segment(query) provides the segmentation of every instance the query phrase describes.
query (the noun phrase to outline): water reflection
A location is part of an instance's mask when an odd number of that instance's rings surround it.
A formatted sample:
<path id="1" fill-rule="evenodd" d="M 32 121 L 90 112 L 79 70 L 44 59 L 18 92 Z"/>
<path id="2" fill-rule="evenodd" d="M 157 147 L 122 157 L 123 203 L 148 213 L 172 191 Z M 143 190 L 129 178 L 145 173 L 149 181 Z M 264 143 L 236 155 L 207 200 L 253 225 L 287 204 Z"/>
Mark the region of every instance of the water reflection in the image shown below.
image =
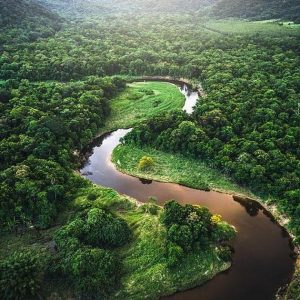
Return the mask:
<path id="1" fill-rule="evenodd" d="M 238 232 L 236 239 L 231 243 L 234 248 L 233 263 L 231 268 L 227 271 L 218 275 L 204 285 L 197 288 L 170 296 L 169 299 L 177 299 L 232 300 L 273 300 L 279 287 L 289 282 L 294 270 L 293 246 L 286 231 L 276 223 L 272 215 L 254 200 L 211 191 L 207 192 L 193 189 L 174 184 L 140 179 L 118 172 L 110 160 L 113 149 L 120 143 L 120 139 L 126 135 L 130 130 L 120 129 L 97 139 L 87 151 L 88 160 L 81 170 L 81 174 L 92 174 L 84 176 L 95 183 L 113 188 L 119 192 L 144 202 L 148 202 L 150 196 L 156 196 L 158 204 L 162 205 L 166 200 L 174 199 L 182 203 L 198 204 L 209 208 L 213 213 L 221 214 L 224 220 L 234 225 Z"/>
<path id="2" fill-rule="evenodd" d="M 234 201 L 238 202 L 241 206 L 243 206 L 248 214 L 253 217 L 258 215 L 260 209 L 261 210 L 263 208 L 261 204 L 258 202 L 251 199 L 238 196 L 233 196 Z"/>
<path id="3" fill-rule="evenodd" d="M 149 179 L 139 178 L 140 182 L 143 184 L 151 184 L 152 182 L 153 181 Z"/>

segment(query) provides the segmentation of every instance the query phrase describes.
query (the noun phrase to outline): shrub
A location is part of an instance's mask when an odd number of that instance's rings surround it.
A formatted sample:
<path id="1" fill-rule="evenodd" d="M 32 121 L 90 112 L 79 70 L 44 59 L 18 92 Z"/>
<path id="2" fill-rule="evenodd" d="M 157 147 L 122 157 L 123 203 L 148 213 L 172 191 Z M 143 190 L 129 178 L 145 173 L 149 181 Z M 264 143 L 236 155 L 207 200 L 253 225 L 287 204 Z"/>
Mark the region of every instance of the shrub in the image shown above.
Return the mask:
<path id="1" fill-rule="evenodd" d="M 228 246 L 224 246 L 220 248 L 219 249 L 218 254 L 219 258 L 226 262 L 231 260 L 231 254 L 232 254 L 231 250 Z"/>
<path id="2" fill-rule="evenodd" d="M 216 242 L 218 242 L 230 240 L 234 238 L 235 236 L 235 231 L 234 227 L 231 226 L 224 222 L 220 222 L 214 226 L 212 233 L 212 240 Z"/>
<path id="3" fill-rule="evenodd" d="M 179 246 L 173 243 L 169 243 L 167 249 L 167 263 L 168 267 L 173 267 L 179 263 L 182 259 L 184 255 L 184 253 L 183 249 Z"/>
<path id="4" fill-rule="evenodd" d="M 110 213 L 98 208 L 92 208 L 88 213 L 86 223 L 84 229 L 85 234 L 84 237 L 84 242 L 88 244 L 93 246 L 108 247 L 116 247 L 121 246 L 125 244 L 129 241 L 131 233 L 129 227 L 126 222 L 122 219 L 114 216 Z"/>
<path id="5" fill-rule="evenodd" d="M 92 192 L 88 194 L 87 199 L 91 201 L 93 201 L 97 199 L 97 194 Z"/>
<path id="6" fill-rule="evenodd" d="M 299 300 L 300 290 L 300 271 L 296 271 L 293 277 L 292 281 L 289 286 L 287 290 L 286 296 L 285 300 Z"/>
<path id="7" fill-rule="evenodd" d="M 182 223 L 185 217 L 185 214 L 183 210 L 181 205 L 177 202 L 173 200 L 168 202 L 164 205 L 164 212 L 162 217 L 162 221 L 164 224 L 164 225 L 168 227 L 175 223 L 179 224 Z"/>
<path id="8" fill-rule="evenodd" d="M 99 249 L 84 247 L 74 253 L 71 257 L 69 275 L 72 278 L 74 285 L 80 294 L 84 295 L 84 297 L 89 296 L 96 299 L 110 292 L 114 287 L 120 273 L 120 265 L 118 259 L 111 253 L 102 249 Z"/>
<path id="9" fill-rule="evenodd" d="M 139 92 L 143 93 L 147 95 L 154 95 L 155 94 L 154 91 L 149 89 L 142 88 L 138 90 L 140 91 Z"/>
<path id="10" fill-rule="evenodd" d="M 9 256 L 4 260 L 0 262 L 0 298 L 5 299 L 17 299 L 32 298 L 38 294 L 43 277 L 43 274 L 45 269 L 47 256 L 43 255 L 37 251 L 29 250 L 20 250 L 15 252 Z"/>
<path id="11" fill-rule="evenodd" d="M 159 210 L 159 206 L 156 205 L 152 203 L 148 203 L 143 205 L 142 204 L 141 209 L 142 211 L 148 213 L 152 215 L 157 215 Z"/>
<path id="12" fill-rule="evenodd" d="M 211 220 L 212 224 L 216 224 L 220 223 L 222 219 L 220 215 L 216 214 L 215 216 L 214 214 L 211 218 Z"/>
<path id="13" fill-rule="evenodd" d="M 99 208 L 91 208 L 83 218 L 78 217 L 69 223 L 57 232 L 55 238 L 56 242 L 62 246 L 68 242 L 68 239 L 73 238 L 77 239 L 79 243 L 84 243 L 91 246 L 100 247 L 106 247 L 111 248 L 121 246 L 125 244 L 129 241 L 131 234 L 128 224 L 122 219 L 113 215 L 109 212 Z"/>
<path id="14" fill-rule="evenodd" d="M 107 211 L 94 207 L 56 232 L 55 239 L 58 248 L 59 270 L 70 280 L 78 292 L 86 299 L 97 299 L 105 297 L 115 286 L 120 273 L 120 263 L 116 256 L 110 251 L 94 247 L 116 247 L 125 244 L 129 239 L 131 232 L 126 222 Z"/>
<path id="15" fill-rule="evenodd" d="M 167 237 L 168 241 L 169 241 L 176 244 L 186 251 L 192 250 L 191 249 L 193 245 L 193 237 L 190 229 L 187 225 L 183 225 L 173 224 L 169 229 L 167 233 Z"/>
<path id="16" fill-rule="evenodd" d="M 151 157 L 145 156 L 143 156 L 140 160 L 138 166 L 139 169 L 142 170 L 146 170 L 151 169 L 154 165 L 154 161 Z"/>

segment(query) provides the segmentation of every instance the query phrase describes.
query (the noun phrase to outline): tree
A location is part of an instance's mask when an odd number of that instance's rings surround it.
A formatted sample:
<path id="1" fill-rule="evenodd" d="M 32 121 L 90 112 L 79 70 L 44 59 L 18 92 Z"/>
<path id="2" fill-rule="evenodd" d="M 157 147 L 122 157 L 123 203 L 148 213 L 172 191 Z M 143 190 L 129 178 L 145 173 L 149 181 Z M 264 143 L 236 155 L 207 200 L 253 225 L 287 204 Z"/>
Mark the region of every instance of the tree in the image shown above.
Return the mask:
<path id="1" fill-rule="evenodd" d="M 5 259 L 0 262 L 0 295 L 2 299 L 23 299 L 35 297 L 38 293 L 40 289 L 43 278 L 43 276 L 46 266 L 47 259 L 47 255 L 38 252 L 34 250 L 19 250 L 14 252 Z"/>
<path id="2" fill-rule="evenodd" d="M 143 156 L 140 160 L 138 166 L 139 169 L 143 170 L 147 170 L 151 169 L 154 165 L 154 161 L 151 157 L 147 156 Z"/>

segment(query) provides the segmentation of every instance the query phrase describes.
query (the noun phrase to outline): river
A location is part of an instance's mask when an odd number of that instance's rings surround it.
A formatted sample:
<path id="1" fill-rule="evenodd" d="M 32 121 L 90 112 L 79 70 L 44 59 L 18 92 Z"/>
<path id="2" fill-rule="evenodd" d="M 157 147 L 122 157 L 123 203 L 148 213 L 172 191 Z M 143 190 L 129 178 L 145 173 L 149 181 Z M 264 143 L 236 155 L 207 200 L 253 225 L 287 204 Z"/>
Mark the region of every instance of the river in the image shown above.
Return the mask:
<path id="1" fill-rule="evenodd" d="M 186 187 L 176 184 L 145 180 L 139 179 L 119 172 L 111 161 L 111 154 L 114 148 L 119 144 L 121 139 L 131 129 L 120 129 L 111 133 L 105 134 L 94 141 L 90 147 L 89 158 L 81 170 L 81 174 L 95 183 L 115 189 L 120 193 L 125 194 L 143 202 L 147 201 L 150 196 L 155 196 L 162 205 L 166 200 L 175 199 L 181 203 L 197 204 L 208 207 L 212 213 L 222 215 L 223 219 L 236 227 L 238 232 L 236 238 L 231 244 L 234 249 L 232 267 L 225 272 L 219 274 L 203 285 L 187 291 L 177 293 L 164 298 L 169 299 L 175 299 L 232 300 L 268 300 L 275 299 L 275 295 L 278 289 L 289 282 L 293 274 L 295 262 L 293 248 L 288 234 L 257 201 L 245 201 L 228 194 L 211 191 L 207 192 Z M 186 98 L 184 109 L 190 114 L 197 100 L 197 94 L 184 85 L 179 88 Z"/>

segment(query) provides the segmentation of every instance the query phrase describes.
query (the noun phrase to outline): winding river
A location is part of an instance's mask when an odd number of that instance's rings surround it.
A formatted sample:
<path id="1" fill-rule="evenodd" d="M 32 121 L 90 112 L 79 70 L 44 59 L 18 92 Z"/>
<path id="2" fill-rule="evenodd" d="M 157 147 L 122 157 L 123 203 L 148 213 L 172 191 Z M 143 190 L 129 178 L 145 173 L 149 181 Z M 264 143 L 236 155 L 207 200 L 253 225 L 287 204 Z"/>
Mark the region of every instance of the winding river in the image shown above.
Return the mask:
<path id="1" fill-rule="evenodd" d="M 176 184 L 145 180 L 136 178 L 117 171 L 110 159 L 113 149 L 118 145 L 120 140 L 131 129 L 120 129 L 110 133 L 106 134 L 95 140 L 90 148 L 89 158 L 81 170 L 81 174 L 95 183 L 115 189 L 120 193 L 125 194 L 143 202 L 147 201 L 150 196 L 156 196 L 160 205 L 170 199 L 175 199 L 181 203 L 199 204 L 207 207 L 214 213 L 222 215 L 223 219 L 236 227 L 238 234 L 232 244 L 234 251 L 232 266 L 229 270 L 218 275 L 203 285 L 187 291 L 177 293 L 165 298 L 172 299 L 233 300 L 268 300 L 275 299 L 275 295 L 278 289 L 289 282 L 294 270 L 294 253 L 289 236 L 285 229 L 276 223 L 273 218 L 257 201 L 235 197 L 228 194 L 211 191 L 207 192 L 186 187 Z M 184 108 L 189 114 L 197 99 L 197 93 L 190 91 L 188 87 L 184 85 L 179 88 L 187 99 Z"/>

